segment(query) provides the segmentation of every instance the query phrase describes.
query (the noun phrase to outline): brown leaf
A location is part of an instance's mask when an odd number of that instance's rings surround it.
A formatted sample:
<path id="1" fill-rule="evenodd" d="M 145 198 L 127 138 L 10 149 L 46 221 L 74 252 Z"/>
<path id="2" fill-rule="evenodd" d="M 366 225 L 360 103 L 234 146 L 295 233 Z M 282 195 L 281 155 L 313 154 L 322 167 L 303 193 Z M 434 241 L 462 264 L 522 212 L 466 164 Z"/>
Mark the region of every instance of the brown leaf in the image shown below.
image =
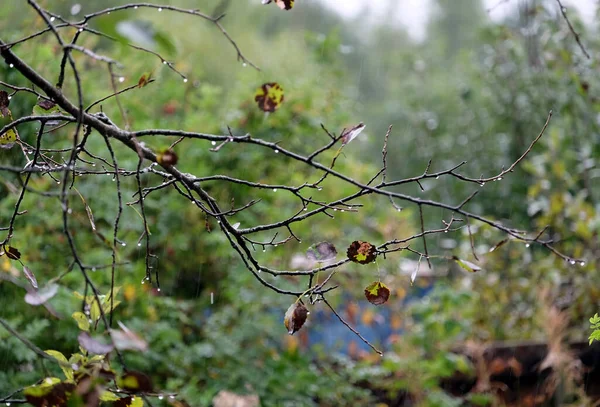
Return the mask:
<path id="1" fill-rule="evenodd" d="M 9 116 L 10 116 L 10 111 L 8 108 L 10 101 L 8 93 L 5 91 L 0 91 L 0 117 Z"/>
<path id="2" fill-rule="evenodd" d="M 5 246 L 4 249 L 5 253 L 9 259 L 15 260 L 19 260 L 21 258 L 21 254 L 19 250 L 14 247 L 10 246 Z"/>
<path id="3" fill-rule="evenodd" d="M 390 290 L 386 285 L 379 281 L 370 284 L 365 288 L 364 292 L 365 296 L 369 302 L 375 305 L 380 305 L 386 302 L 389 298 L 390 294 Z"/>
<path id="4" fill-rule="evenodd" d="M 151 73 L 147 74 L 143 74 L 140 78 L 138 82 L 138 88 L 141 88 L 146 86 L 151 80 Z"/>
<path id="5" fill-rule="evenodd" d="M 377 251 L 375 247 L 371 244 L 367 242 L 359 241 L 355 241 L 347 248 L 347 257 L 352 261 L 361 264 L 367 264 L 375 261 L 377 255 Z"/>
<path id="6" fill-rule="evenodd" d="M 284 92 L 282 88 L 278 83 L 273 82 L 263 84 L 257 91 L 255 95 L 255 100 L 258 104 L 258 107 L 262 110 L 268 112 L 274 112 L 280 106 L 284 99 Z"/>
<path id="7" fill-rule="evenodd" d="M 300 329 L 304 324 L 306 320 L 309 313 L 307 309 L 304 305 L 299 302 L 294 302 L 288 309 L 285 314 L 284 319 L 284 324 L 290 335 L 292 335 Z"/>
<path id="8" fill-rule="evenodd" d="M 50 110 L 56 106 L 56 103 L 50 100 L 44 99 L 42 99 L 37 102 L 37 104 L 38 106 L 47 111 Z"/>
<path id="9" fill-rule="evenodd" d="M 178 157 L 175 152 L 171 149 L 168 149 L 158 154 L 157 155 L 157 162 L 164 167 L 169 166 L 176 165 L 178 161 Z"/>

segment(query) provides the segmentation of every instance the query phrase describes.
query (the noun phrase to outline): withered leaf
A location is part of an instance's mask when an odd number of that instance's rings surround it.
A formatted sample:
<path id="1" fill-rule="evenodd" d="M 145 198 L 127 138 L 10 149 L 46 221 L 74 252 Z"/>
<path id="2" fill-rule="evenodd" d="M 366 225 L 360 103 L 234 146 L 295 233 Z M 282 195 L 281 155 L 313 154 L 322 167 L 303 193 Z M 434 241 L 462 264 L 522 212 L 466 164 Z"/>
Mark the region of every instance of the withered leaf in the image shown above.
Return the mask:
<path id="1" fill-rule="evenodd" d="M 309 313 L 307 308 L 299 302 L 294 302 L 288 309 L 285 314 L 284 319 L 284 324 L 290 335 L 292 335 L 296 332 L 301 329 L 305 322 Z"/>
<path id="2" fill-rule="evenodd" d="M 24 266 L 23 267 L 23 272 L 25 276 L 28 280 L 34 289 L 36 289 L 38 288 L 38 284 L 35 276 L 31 270 L 28 267 Z"/>
<path id="3" fill-rule="evenodd" d="M 257 91 L 255 95 L 255 100 L 258 104 L 258 107 L 262 110 L 268 112 L 273 112 L 279 108 L 284 99 L 284 92 L 281 86 L 278 83 L 272 82 L 263 84 Z"/>
<path id="4" fill-rule="evenodd" d="M 351 261 L 362 264 L 367 264 L 372 262 L 376 259 L 377 253 L 376 247 L 367 242 L 359 241 L 355 241 L 347 248 L 347 256 Z"/>
<path id="5" fill-rule="evenodd" d="M 50 100 L 44 99 L 40 99 L 37 103 L 38 106 L 47 111 L 53 109 L 56 105 L 56 103 Z"/>
<path id="6" fill-rule="evenodd" d="M 342 140 L 342 144 L 345 145 L 352 141 L 353 140 L 363 131 L 366 126 L 361 122 L 359 124 L 349 129 L 343 131 L 341 138 Z"/>
<path id="7" fill-rule="evenodd" d="M 364 290 L 365 296 L 369 302 L 375 305 L 380 305 L 386 302 L 389 298 L 390 294 L 390 290 L 386 285 L 379 281 L 369 284 Z"/>
<path id="8" fill-rule="evenodd" d="M 42 288 L 37 291 L 33 291 L 29 292 L 25 295 L 25 302 L 29 304 L 34 306 L 41 305 L 45 303 L 53 297 L 55 296 L 58 290 L 58 285 L 54 284 L 50 284 Z"/>
<path id="9" fill-rule="evenodd" d="M 5 91 L 0 91 L 0 117 L 10 116 L 10 111 L 8 108 L 10 101 L 8 93 Z"/>
<path id="10" fill-rule="evenodd" d="M 128 391 L 137 392 L 152 392 L 152 383 L 150 378 L 146 375 L 140 372 L 136 371 L 129 371 L 117 379 L 117 383 L 120 388 Z"/>
<path id="11" fill-rule="evenodd" d="M 337 254 L 337 251 L 334 245 L 328 242 L 324 241 L 316 244 L 310 247 L 309 248 L 306 253 L 308 259 L 315 261 L 325 261 L 330 260 L 335 258 Z"/>
<path id="12" fill-rule="evenodd" d="M 151 80 L 152 73 L 144 73 L 140 78 L 138 82 L 138 88 L 141 88 L 146 86 Z"/>
<path id="13" fill-rule="evenodd" d="M 14 247 L 10 246 L 5 246 L 4 249 L 5 253 L 9 259 L 15 260 L 19 260 L 21 258 L 21 254 L 19 250 Z"/>
<path id="14" fill-rule="evenodd" d="M 144 352 L 148 349 L 148 345 L 146 341 L 145 341 L 119 321 L 118 323 L 121 328 L 120 330 L 111 330 L 111 334 L 115 347 L 120 350 L 135 350 Z"/>
<path id="15" fill-rule="evenodd" d="M 88 332 L 81 332 L 78 336 L 78 341 L 81 347 L 94 354 L 103 355 L 110 353 L 114 348 L 112 344 L 106 344 L 102 343 L 95 339 L 90 336 Z"/>
<path id="16" fill-rule="evenodd" d="M 157 162 L 164 167 L 165 166 L 169 166 L 176 165 L 178 161 L 178 157 L 175 152 L 171 149 L 167 149 L 157 154 L 156 159 L 157 157 Z"/>

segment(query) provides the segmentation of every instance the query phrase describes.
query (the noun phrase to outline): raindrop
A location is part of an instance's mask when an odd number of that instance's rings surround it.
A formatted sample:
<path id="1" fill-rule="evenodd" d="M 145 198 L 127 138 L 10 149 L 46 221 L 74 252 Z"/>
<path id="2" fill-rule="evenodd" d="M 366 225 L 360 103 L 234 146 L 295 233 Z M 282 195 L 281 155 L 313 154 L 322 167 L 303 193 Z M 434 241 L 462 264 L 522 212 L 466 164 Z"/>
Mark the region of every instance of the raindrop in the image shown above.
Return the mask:
<path id="1" fill-rule="evenodd" d="M 80 29 L 77 31 L 82 32 L 85 30 L 83 28 L 78 28 Z"/>
<path id="2" fill-rule="evenodd" d="M 55 17 L 51 17 L 50 20 L 50 22 L 54 22 L 55 21 Z"/>
<path id="3" fill-rule="evenodd" d="M 307 211 L 307 207 L 306 207 L 302 210 Z"/>
<path id="4" fill-rule="evenodd" d="M 278 244 L 275 244 L 274 246 L 275 248 L 278 247 Z"/>
<path id="5" fill-rule="evenodd" d="M 91 318 L 89 319 L 88 320 L 89 325 L 90 324 L 94 323 L 93 322 Z"/>
<path id="6" fill-rule="evenodd" d="M 321 187 L 317 187 L 317 190 L 320 191 L 324 188 Z"/>
<path id="7" fill-rule="evenodd" d="M 500 177 L 496 180 L 501 181 L 502 179 L 502 177 Z"/>
<path id="8" fill-rule="evenodd" d="M 68 208 L 67 212 L 68 214 L 72 214 L 72 209 L 70 208 Z"/>
<path id="9" fill-rule="evenodd" d="M 163 60 L 163 64 L 167 65 L 165 64 L 169 63 L 165 60 Z"/>
<path id="10" fill-rule="evenodd" d="M 9 406 L 12 404 L 9 402 L 4 403 L 7 405 L 5 406 Z"/>
<path id="11" fill-rule="evenodd" d="M 142 285 L 146 283 L 145 282 L 143 279 L 141 282 Z"/>
<path id="12" fill-rule="evenodd" d="M 136 245 L 139 247 L 141 247 L 142 243 L 141 245 L 141 242 Z"/>
<path id="13" fill-rule="evenodd" d="M 436 176 L 436 179 L 439 179 L 439 176 Z"/>
<path id="14" fill-rule="evenodd" d="M 75 3 L 71 8 L 70 13 L 74 16 L 78 14 L 81 10 L 81 5 L 79 3 Z"/>
<path id="15" fill-rule="evenodd" d="M 187 83 L 188 81 L 187 77 L 186 79 L 185 77 L 183 80 L 184 83 Z"/>
<path id="16" fill-rule="evenodd" d="M 121 246 L 125 247 L 127 245 L 125 244 L 127 243 L 123 242 L 122 241 Z"/>
<path id="17" fill-rule="evenodd" d="M 580 266 L 585 266 L 586 263 L 583 261 L 581 263 L 580 261 Z"/>
<path id="18" fill-rule="evenodd" d="M 55 183 L 59 184 L 62 182 L 58 181 Z"/>
<path id="19" fill-rule="evenodd" d="M 216 141 L 212 141 L 211 143 L 213 146 L 216 145 Z"/>
<path id="20" fill-rule="evenodd" d="M 175 396 L 174 395 L 170 395 L 169 398 L 171 399 L 175 399 Z"/>
<path id="21" fill-rule="evenodd" d="M 531 247 L 530 246 L 530 244 L 528 243 L 524 246 L 527 248 Z"/>
<path id="22" fill-rule="evenodd" d="M 12 68 L 15 66 L 11 63 L 10 65 L 9 63 L 9 67 Z"/>
<path id="23" fill-rule="evenodd" d="M 134 6 L 134 9 L 138 9 L 138 6 Z"/>
<path id="24" fill-rule="evenodd" d="M 159 288 L 157 288 L 157 291 L 160 292 L 162 290 Z"/>
<path id="25" fill-rule="evenodd" d="M 109 11 L 108 10 L 107 15 L 110 15 L 111 12 Z"/>
<path id="26" fill-rule="evenodd" d="M 120 78 L 119 76 L 119 82 L 122 83 L 125 81 L 125 78 L 121 76 Z"/>
<path id="27" fill-rule="evenodd" d="M 482 183 L 481 182 L 480 187 L 482 187 L 486 184 L 484 183 Z"/>
<path id="28" fill-rule="evenodd" d="M 266 248 L 263 248 L 263 253 L 266 252 Z"/>
<path id="29" fill-rule="evenodd" d="M 307 315 L 310 315 L 310 312 L 307 312 Z"/>
<path id="30" fill-rule="evenodd" d="M 571 265 L 575 265 L 576 264 L 575 260 L 571 260 L 570 263 Z"/>
<path id="31" fill-rule="evenodd" d="M 277 192 L 277 188 L 275 188 L 274 187 L 273 192 Z"/>
<path id="32" fill-rule="evenodd" d="M 248 66 L 247 65 L 247 63 L 245 62 L 241 65 L 244 67 Z"/>
<path id="33" fill-rule="evenodd" d="M 165 397 L 161 394 L 159 394 L 158 397 L 159 400 L 161 400 Z"/>
<path id="34" fill-rule="evenodd" d="M 11 100 L 12 98 L 12 96 L 8 96 L 8 100 Z"/>
<path id="35" fill-rule="evenodd" d="M 332 209 L 335 211 L 337 211 L 337 208 Z"/>
<path id="36" fill-rule="evenodd" d="M 94 272 L 96 271 L 96 267 L 92 267 L 91 271 L 92 269 L 92 272 Z"/>
<path id="37" fill-rule="evenodd" d="M 278 152 L 279 154 L 279 150 L 276 149 L 276 150 L 273 151 L 277 154 Z"/>
<path id="38" fill-rule="evenodd" d="M 344 212 L 344 209 L 339 210 L 342 212 Z"/>
<path id="39" fill-rule="evenodd" d="M 445 230 L 444 233 L 448 233 L 448 230 Z"/>
<path id="40" fill-rule="evenodd" d="M 29 150 L 28 149 L 27 154 L 29 154 L 29 155 L 33 153 L 33 151 Z"/>

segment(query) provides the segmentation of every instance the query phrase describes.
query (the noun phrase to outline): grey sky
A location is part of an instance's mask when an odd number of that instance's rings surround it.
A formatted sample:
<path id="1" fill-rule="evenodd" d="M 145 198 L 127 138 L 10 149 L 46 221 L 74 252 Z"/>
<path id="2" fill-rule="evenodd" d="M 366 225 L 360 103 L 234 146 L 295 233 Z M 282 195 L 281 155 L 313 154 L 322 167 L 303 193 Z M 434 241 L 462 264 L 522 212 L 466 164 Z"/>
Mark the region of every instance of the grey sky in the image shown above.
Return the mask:
<path id="1" fill-rule="evenodd" d="M 431 7 L 431 0 L 397 0 L 399 4 L 398 20 L 409 27 L 411 35 L 418 39 L 422 38 L 424 34 L 424 30 Z M 376 15 L 379 12 L 383 12 L 387 2 L 383 1 L 363 0 L 321 0 L 326 4 L 337 11 L 341 14 L 348 17 L 355 17 L 367 7 Z M 579 11 L 583 18 L 588 23 L 592 23 L 594 18 L 595 6 L 595 0 L 561 0 L 565 7 L 576 7 Z M 509 0 L 505 2 L 499 3 L 499 0 L 485 0 L 486 7 L 492 7 L 498 5 L 494 10 L 490 12 L 490 16 L 494 19 L 502 18 L 511 8 L 518 4 L 519 0 Z"/>

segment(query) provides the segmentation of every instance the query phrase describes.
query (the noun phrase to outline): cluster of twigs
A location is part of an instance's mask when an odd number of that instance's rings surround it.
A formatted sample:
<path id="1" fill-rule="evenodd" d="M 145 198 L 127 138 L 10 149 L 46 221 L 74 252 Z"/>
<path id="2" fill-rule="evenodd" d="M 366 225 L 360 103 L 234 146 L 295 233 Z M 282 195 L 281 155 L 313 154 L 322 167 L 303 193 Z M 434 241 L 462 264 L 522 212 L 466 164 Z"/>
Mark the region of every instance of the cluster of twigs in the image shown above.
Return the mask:
<path id="1" fill-rule="evenodd" d="M 73 260 L 73 267 L 79 270 L 85 283 L 85 292 L 91 291 L 97 300 L 100 293 L 89 273 L 92 268 L 101 267 L 84 264 L 70 229 L 70 193 L 78 176 L 108 175 L 114 176 L 118 207 L 112 230 L 111 292 L 114 287 L 117 267 L 117 248 L 123 243 L 119 240 L 120 220 L 124 205 L 121 182 L 124 177 L 133 177 L 138 187 L 131 205 L 138 205 L 143 224 L 145 247 L 146 281 L 160 288 L 158 268 L 152 269 L 149 228 L 144 202 L 155 192 L 171 188 L 190 201 L 207 217 L 215 219 L 220 230 L 247 269 L 261 285 L 278 293 L 296 297 L 306 295 L 322 301 L 329 306 L 344 324 L 375 349 L 332 308 L 325 296 L 337 287 L 330 285 L 334 274 L 348 259 L 306 270 L 278 270 L 261 263 L 255 255 L 256 246 L 262 247 L 282 245 L 292 240 L 301 241 L 294 231 L 297 223 L 308 221 L 320 214 L 332 217 L 334 211 L 360 211 L 361 205 L 355 203 L 358 198 L 369 195 L 386 197 L 397 210 L 402 210 L 398 203 L 418 206 L 420 215 L 420 232 L 410 237 L 392 239 L 376 246 L 378 253 L 384 255 L 406 249 L 429 262 L 431 256 L 427 249 L 426 236 L 451 231 L 455 222 L 465 221 L 472 241 L 470 221 L 484 223 L 514 239 L 529 244 L 538 244 L 568 262 L 583 262 L 559 251 L 552 240 L 543 240 L 543 232 L 529 233 L 468 210 L 468 205 L 482 186 L 510 175 L 518 164 L 530 153 L 549 125 L 552 115 L 551 111 L 527 150 L 516 161 L 492 176 L 470 177 L 462 172 L 465 161 L 445 170 L 432 172 L 430 162 L 421 174 L 407 178 L 392 180 L 387 179 L 387 147 L 392 127 L 384 137 L 381 168 L 368 180 L 362 181 L 335 169 L 335 162 L 321 163 L 319 156 L 339 145 L 343 134 L 336 136 L 322 127 L 330 140 L 307 156 L 285 148 L 279 144 L 247 135 L 235 136 L 230 132 L 222 135 L 183 131 L 175 129 L 146 129 L 133 131 L 119 126 L 103 112 L 93 111 L 101 103 L 137 88 L 133 86 L 118 90 L 114 80 L 112 93 L 85 106 L 85 90 L 82 86 L 82 71 L 73 58 L 71 53 L 79 52 L 90 58 L 105 64 L 112 78 L 119 62 L 76 44 L 83 35 L 93 35 L 115 40 L 110 36 L 89 27 L 90 21 L 126 9 L 153 8 L 159 11 L 189 14 L 203 19 L 215 25 L 235 49 L 238 60 L 257 68 L 243 53 L 221 24 L 222 15 L 214 17 L 195 10 L 144 3 L 134 3 L 106 9 L 85 15 L 81 21 L 72 21 L 43 8 L 34 0 L 28 0 L 29 7 L 45 22 L 45 28 L 19 40 L 7 42 L 0 37 L 0 53 L 6 64 L 17 71 L 31 83 L 32 87 L 21 87 L 0 81 L 1 86 L 15 92 L 28 92 L 57 105 L 64 114 L 34 115 L 18 118 L 0 130 L 0 135 L 29 121 L 41 124 L 33 146 L 19 140 L 25 163 L 22 167 L 0 165 L 0 170 L 24 177 L 12 215 L 0 230 L 6 232 L 0 247 L 8 245 L 15 232 L 18 217 L 27 215 L 21 206 L 32 176 L 50 177 L 62 186 L 58 195 L 62 206 L 62 226 Z M 265 184 L 252 180 L 220 175 L 198 176 L 180 171 L 176 166 L 161 161 L 158 153 L 146 146 L 141 140 L 156 137 L 176 138 L 175 144 L 184 139 L 212 142 L 214 154 L 239 144 L 251 144 L 271 153 L 274 161 L 284 156 L 313 170 L 319 176 L 315 182 L 306 182 L 298 186 Z M 243 228 L 230 222 L 231 216 L 246 210 L 259 202 L 255 197 L 240 207 L 226 208 L 202 186 L 208 180 L 244 185 L 256 191 L 264 189 L 284 191 L 298 200 L 298 209 L 292 216 Z M 13 50 L 17 45 L 34 39 L 47 33 L 53 35 L 62 52 L 59 76 L 54 84 L 34 69 Z M 422 180 L 452 178 L 478 187 L 474 192 L 455 203 L 439 202 L 397 192 L 392 187 L 412 183 L 421 186 Z M 75 124 L 70 148 L 55 150 L 44 148 L 44 138 L 49 123 L 58 123 L 62 126 Z M 328 176 L 355 187 L 355 192 L 328 202 L 312 199 L 311 192 L 322 189 L 322 183 Z M 425 230 L 422 207 L 434 207 L 446 210 L 453 217 L 439 229 Z M 306 276 L 308 288 L 294 290 L 282 289 L 260 274 Z M 116 158 L 115 149 L 126 149 L 137 157 L 137 166 L 130 168 L 121 167 Z M 89 149 L 87 142 L 93 137 L 102 137 L 110 157 L 108 161 Z M 184 79 L 185 75 L 177 70 L 174 64 L 155 52 L 129 43 L 133 49 L 152 54 Z M 62 91 L 67 74 L 71 74 L 78 94 L 74 101 Z M 41 357 L 46 357 L 37 347 L 1 320 L 1 324 Z M 101 309 L 101 317 L 106 330 L 112 326 L 112 311 L 106 315 Z M 260 241 L 252 237 L 260 232 L 273 232 L 273 239 Z M 331 272 L 322 283 L 314 282 L 316 273 L 327 270 Z M 66 39 L 63 30 L 66 26 L 78 28 L 72 38 Z M 159 181 L 153 186 L 142 188 L 142 177 Z M 420 252 L 409 246 L 412 242 L 423 242 L 424 251 Z M 61 153 L 62 160 L 54 160 L 49 153 Z M 16 401 L 9 396 L 0 401 Z M 286 237 L 277 239 L 280 233 L 285 233 Z"/>

